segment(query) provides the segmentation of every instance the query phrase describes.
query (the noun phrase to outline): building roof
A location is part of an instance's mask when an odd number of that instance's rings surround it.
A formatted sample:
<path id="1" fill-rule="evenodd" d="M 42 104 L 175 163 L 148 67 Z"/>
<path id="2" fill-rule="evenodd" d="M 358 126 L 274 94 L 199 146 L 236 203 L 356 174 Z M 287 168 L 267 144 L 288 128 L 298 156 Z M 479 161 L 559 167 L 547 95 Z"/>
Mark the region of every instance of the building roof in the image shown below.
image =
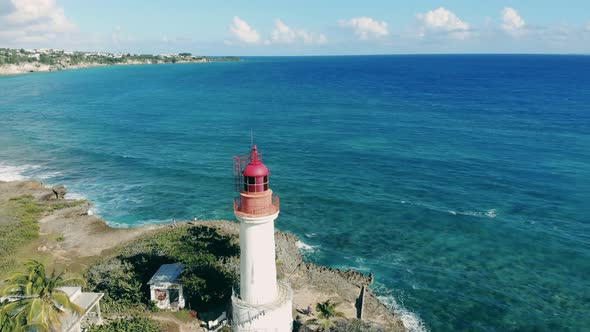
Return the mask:
<path id="1" fill-rule="evenodd" d="M 104 295 L 103 293 L 94 293 L 82 292 L 80 287 L 70 287 L 68 286 L 64 287 L 60 287 L 59 290 L 63 291 L 67 295 L 71 302 L 77 305 L 84 310 L 82 315 L 72 312 L 68 311 L 66 316 L 62 318 L 61 322 L 62 326 L 61 325 L 62 331 L 71 331 L 76 324 L 95 306 Z"/>
<path id="2" fill-rule="evenodd" d="M 177 263 L 172 264 L 163 264 L 157 271 L 153 276 L 148 283 L 149 285 L 158 284 L 165 284 L 167 283 L 172 284 L 177 282 L 179 276 L 182 272 L 184 268 L 183 264 Z"/>

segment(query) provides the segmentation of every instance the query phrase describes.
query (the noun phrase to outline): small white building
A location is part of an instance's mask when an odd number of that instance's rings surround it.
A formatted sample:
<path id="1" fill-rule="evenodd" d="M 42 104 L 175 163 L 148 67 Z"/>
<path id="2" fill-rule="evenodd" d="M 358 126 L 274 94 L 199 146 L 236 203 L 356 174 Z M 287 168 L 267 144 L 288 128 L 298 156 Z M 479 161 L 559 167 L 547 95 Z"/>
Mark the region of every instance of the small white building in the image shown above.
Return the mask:
<path id="1" fill-rule="evenodd" d="M 81 332 L 86 330 L 90 325 L 101 324 L 102 320 L 100 308 L 100 300 L 104 295 L 104 293 L 98 293 L 82 292 L 81 287 L 73 286 L 64 286 L 57 289 L 64 292 L 71 302 L 82 309 L 82 315 L 75 312 L 67 311 L 60 316 L 60 321 L 59 332 Z M 5 301 L 11 302 L 19 300 L 19 297 L 0 297 L 0 302 Z M 52 331 L 56 331 L 56 329 L 52 329 Z"/>
<path id="2" fill-rule="evenodd" d="M 60 287 L 59 290 L 63 291 L 69 298 L 71 302 L 79 306 L 83 311 L 82 316 L 76 313 L 68 312 L 65 317 L 61 321 L 61 330 L 64 332 L 80 332 L 84 330 L 90 325 L 99 324 L 102 322 L 100 307 L 100 299 L 105 295 L 102 293 L 81 292 L 81 287 Z"/>
<path id="3" fill-rule="evenodd" d="M 148 283 L 150 286 L 150 299 L 155 302 L 157 307 L 161 309 L 167 309 L 178 310 L 184 308 L 185 304 L 185 300 L 183 294 L 183 289 L 182 285 L 178 283 L 178 279 L 184 268 L 183 264 L 176 263 L 174 264 L 165 264 L 161 266 L 153 276 Z"/>

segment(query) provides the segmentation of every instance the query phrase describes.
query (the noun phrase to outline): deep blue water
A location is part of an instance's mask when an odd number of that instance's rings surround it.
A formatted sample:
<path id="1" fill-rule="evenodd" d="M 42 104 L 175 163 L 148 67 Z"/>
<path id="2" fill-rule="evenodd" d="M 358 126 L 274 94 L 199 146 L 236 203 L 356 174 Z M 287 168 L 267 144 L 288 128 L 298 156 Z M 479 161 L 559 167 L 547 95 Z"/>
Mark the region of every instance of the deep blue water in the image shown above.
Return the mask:
<path id="1" fill-rule="evenodd" d="M 271 186 L 281 198 L 281 213 L 276 226 L 299 235 L 308 246 L 307 255 L 318 263 L 376 273 L 376 291 L 393 305 L 407 310 L 406 322 L 418 318 L 429 331 L 590 331 L 590 138 L 590 56 L 464 56 L 385 56 L 284 58 L 251 58 L 239 63 L 224 63 L 115 67 L 0 77 L 0 172 L 5 178 L 19 174 L 67 185 L 70 190 L 96 202 L 95 211 L 114 225 L 125 226 L 182 219 L 232 219 L 232 156 L 248 152 L 251 130 L 271 172 Z"/>

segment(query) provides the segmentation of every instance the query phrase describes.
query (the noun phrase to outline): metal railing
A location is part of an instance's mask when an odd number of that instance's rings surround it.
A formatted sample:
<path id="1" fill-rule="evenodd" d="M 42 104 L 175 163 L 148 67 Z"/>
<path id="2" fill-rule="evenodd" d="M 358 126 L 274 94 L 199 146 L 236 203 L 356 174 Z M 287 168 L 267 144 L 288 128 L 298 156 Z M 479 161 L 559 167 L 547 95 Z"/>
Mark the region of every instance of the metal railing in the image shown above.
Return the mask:
<path id="1" fill-rule="evenodd" d="M 293 292 L 291 287 L 288 282 L 281 280 L 277 282 L 277 298 L 272 302 L 261 305 L 253 305 L 242 300 L 239 294 L 239 287 L 232 288 L 232 304 L 241 308 L 253 310 L 254 312 L 248 311 L 236 320 L 232 320 L 231 325 L 243 327 L 247 324 L 252 323 L 253 321 L 282 306 L 286 300 L 292 300 L 293 296 Z"/>

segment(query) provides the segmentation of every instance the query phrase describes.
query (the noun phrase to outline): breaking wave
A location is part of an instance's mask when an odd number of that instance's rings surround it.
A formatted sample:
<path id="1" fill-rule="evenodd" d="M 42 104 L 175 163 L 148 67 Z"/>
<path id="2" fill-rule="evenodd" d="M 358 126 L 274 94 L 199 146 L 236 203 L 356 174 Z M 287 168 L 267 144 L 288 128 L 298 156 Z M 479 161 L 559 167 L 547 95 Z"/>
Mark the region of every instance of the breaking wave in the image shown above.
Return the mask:
<path id="1" fill-rule="evenodd" d="M 308 253 L 312 253 L 316 251 L 316 249 L 320 246 L 313 246 L 305 243 L 299 240 L 296 243 L 296 245 L 299 249 L 300 251 Z"/>
<path id="2" fill-rule="evenodd" d="M 409 332 L 426 332 L 427 329 L 424 323 L 418 315 L 408 310 L 398 303 L 393 295 L 390 295 L 391 291 L 386 289 L 384 286 L 377 287 L 379 293 L 386 294 L 389 295 L 377 295 L 378 299 L 387 306 L 398 314 L 404 325 Z"/>
<path id="3" fill-rule="evenodd" d="M 497 215 L 497 210 L 495 209 L 489 209 L 491 210 L 483 211 L 460 211 L 448 210 L 447 212 L 453 215 L 461 215 L 477 217 L 484 217 L 495 218 Z"/>
<path id="4" fill-rule="evenodd" d="M 445 212 L 454 215 L 459 215 L 466 216 L 479 217 L 496 218 L 498 215 L 497 209 L 492 209 L 481 211 L 468 211 L 461 210 L 447 209 L 430 204 L 422 203 L 411 202 L 403 200 L 398 201 L 402 204 L 413 205 L 423 207 L 427 209 L 441 212 Z"/>
<path id="5" fill-rule="evenodd" d="M 16 166 L 0 163 L 0 181 L 18 181 L 27 179 L 29 177 L 28 174 L 32 171 L 39 168 L 41 166 L 33 165 L 26 165 Z"/>

